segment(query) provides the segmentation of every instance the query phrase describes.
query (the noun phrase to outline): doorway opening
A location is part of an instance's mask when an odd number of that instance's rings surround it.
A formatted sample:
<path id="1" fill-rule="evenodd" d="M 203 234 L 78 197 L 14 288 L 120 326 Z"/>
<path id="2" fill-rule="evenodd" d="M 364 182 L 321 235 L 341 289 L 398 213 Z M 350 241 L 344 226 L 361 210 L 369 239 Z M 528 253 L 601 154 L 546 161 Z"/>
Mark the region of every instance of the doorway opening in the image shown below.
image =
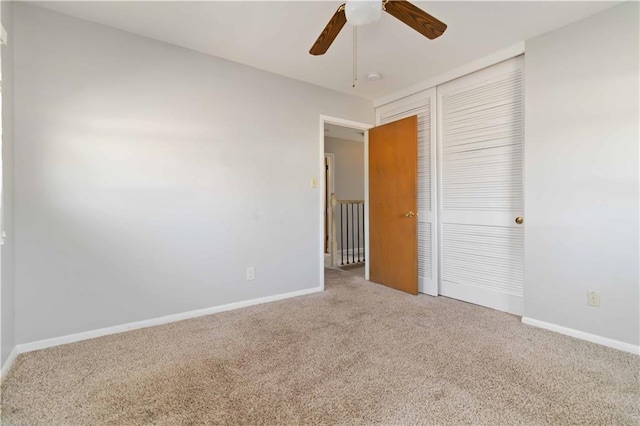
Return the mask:
<path id="1" fill-rule="evenodd" d="M 368 129 L 374 126 L 331 117 L 320 116 L 320 125 L 321 171 L 319 180 L 322 182 L 320 194 L 321 200 L 321 275 L 324 286 L 324 268 L 337 268 L 369 280 L 369 266 L 366 255 L 368 250 L 368 196 L 367 157 Z"/>

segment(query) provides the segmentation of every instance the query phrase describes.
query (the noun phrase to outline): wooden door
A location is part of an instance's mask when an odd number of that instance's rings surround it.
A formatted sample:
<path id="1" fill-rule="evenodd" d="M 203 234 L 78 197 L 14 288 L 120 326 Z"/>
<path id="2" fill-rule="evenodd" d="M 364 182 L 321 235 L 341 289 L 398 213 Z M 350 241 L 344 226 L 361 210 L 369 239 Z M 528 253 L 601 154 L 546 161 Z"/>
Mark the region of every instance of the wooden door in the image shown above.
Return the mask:
<path id="1" fill-rule="evenodd" d="M 438 234 L 437 219 L 436 186 L 437 182 L 436 169 L 436 89 L 432 88 L 398 100 L 377 108 L 377 124 L 382 125 L 414 115 L 418 117 L 418 153 L 417 166 L 418 170 L 417 199 L 418 208 L 417 227 L 418 259 L 418 292 L 438 296 L 438 259 L 437 240 Z"/>
<path id="2" fill-rule="evenodd" d="M 520 315 L 523 311 L 524 255 L 524 239 L 523 218 L 524 214 L 522 169 L 523 165 L 523 61 L 520 57 L 493 66 L 437 87 L 438 107 L 438 142 L 440 158 L 440 179 L 441 211 L 440 215 L 441 257 L 442 261 L 440 291 L 442 295 Z"/>
<path id="3" fill-rule="evenodd" d="M 417 123 L 416 115 L 369 130 L 369 231 L 370 239 L 369 244 L 370 280 L 377 283 L 412 294 L 418 294 L 417 245 Z"/>

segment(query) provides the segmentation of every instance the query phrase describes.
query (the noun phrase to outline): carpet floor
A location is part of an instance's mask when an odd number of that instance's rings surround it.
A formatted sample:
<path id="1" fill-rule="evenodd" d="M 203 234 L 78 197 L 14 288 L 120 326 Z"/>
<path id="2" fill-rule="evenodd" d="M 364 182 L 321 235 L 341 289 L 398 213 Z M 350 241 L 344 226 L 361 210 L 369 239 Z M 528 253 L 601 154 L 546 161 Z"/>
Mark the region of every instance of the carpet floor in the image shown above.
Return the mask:
<path id="1" fill-rule="evenodd" d="M 640 424 L 640 357 L 525 325 L 515 316 L 442 297 L 411 296 L 374 284 L 341 270 L 328 270 L 325 292 L 42 350 L 20 355 L 2 386 L 2 423 L 26 425 L 74 425 L 309 424 L 443 424 L 535 425 L 540 424 Z"/>

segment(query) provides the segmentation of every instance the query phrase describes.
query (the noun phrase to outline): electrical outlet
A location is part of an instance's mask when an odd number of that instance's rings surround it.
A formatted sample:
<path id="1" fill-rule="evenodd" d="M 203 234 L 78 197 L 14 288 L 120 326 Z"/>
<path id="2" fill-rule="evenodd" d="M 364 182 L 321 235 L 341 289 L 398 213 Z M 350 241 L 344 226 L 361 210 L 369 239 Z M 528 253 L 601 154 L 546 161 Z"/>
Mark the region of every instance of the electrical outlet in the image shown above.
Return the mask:
<path id="1" fill-rule="evenodd" d="M 587 294 L 587 302 L 589 306 L 598 307 L 600 306 L 600 293 L 597 291 L 588 291 Z"/>
<path id="2" fill-rule="evenodd" d="M 246 280 L 254 280 L 255 278 L 255 268 L 253 267 L 247 267 L 246 272 Z"/>

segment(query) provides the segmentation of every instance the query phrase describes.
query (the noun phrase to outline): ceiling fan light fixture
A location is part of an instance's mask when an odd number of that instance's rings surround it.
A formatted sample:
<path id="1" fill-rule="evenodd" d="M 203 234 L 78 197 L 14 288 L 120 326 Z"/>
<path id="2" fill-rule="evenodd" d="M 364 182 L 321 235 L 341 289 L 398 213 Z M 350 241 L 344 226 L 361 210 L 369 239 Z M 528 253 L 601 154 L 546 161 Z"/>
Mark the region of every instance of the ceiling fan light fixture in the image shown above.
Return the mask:
<path id="1" fill-rule="evenodd" d="M 347 22 L 353 27 L 354 45 L 354 59 L 357 55 L 357 27 L 378 21 L 381 17 L 383 10 L 429 39 L 439 38 L 447 29 L 447 25 L 414 5 L 407 0 L 346 0 L 346 3 L 339 6 L 308 53 L 315 56 L 325 54 Z"/>
<path id="2" fill-rule="evenodd" d="M 381 18 L 382 8 L 382 4 L 381 0 L 347 0 L 345 6 L 345 11 L 347 22 L 349 25 L 357 27 L 369 24 L 377 21 Z"/>

